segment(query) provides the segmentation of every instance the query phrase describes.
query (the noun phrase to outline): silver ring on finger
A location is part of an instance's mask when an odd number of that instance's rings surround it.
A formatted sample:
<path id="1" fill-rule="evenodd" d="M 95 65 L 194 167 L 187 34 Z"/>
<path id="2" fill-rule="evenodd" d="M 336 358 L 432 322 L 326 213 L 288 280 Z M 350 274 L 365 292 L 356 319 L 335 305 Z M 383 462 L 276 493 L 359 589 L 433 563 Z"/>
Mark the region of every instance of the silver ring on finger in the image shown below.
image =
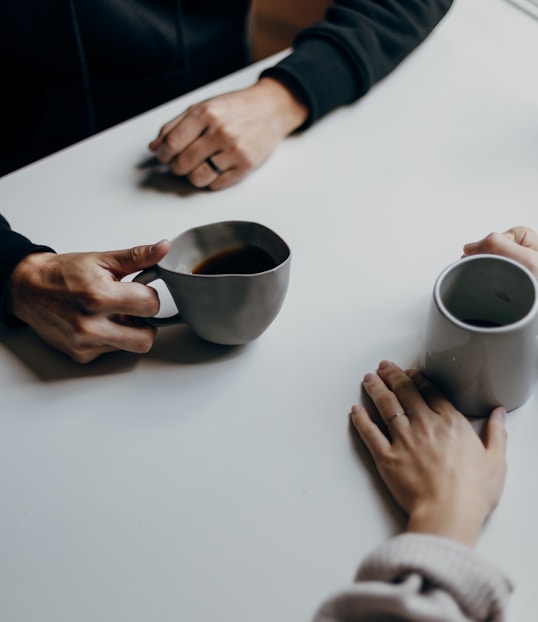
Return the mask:
<path id="1" fill-rule="evenodd" d="M 405 413 L 403 412 L 398 412 L 392 415 L 386 420 L 385 425 L 388 427 L 397 417 L 401 416 L 405 416 Z"/>

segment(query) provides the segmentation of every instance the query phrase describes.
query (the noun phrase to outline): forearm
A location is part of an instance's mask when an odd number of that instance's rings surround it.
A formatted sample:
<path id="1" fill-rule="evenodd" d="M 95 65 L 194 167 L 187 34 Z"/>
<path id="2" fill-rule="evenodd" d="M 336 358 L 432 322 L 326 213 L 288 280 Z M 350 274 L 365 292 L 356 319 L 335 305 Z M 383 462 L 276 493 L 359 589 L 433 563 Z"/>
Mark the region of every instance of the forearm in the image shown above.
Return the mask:
<path id="1" fill-rule="evenodd" d="M 509 596 L 512 589 L 511 583 L 500 571 L 467 547 L 448 539 L 429 535 L 404 534 L 394 538 L 373 551 L 360 567 L 355 584 L 326 601 L 315 617 L 315 622 L 359 622 L 384 616 L 400 619 L 404 611 L 407 619 L 419 622 L 435 619 L 500 622 L 504 620 Z"/>
<path id="2" fill-rule="evenodd" d="M 389 73 L 425 39 L 450 8 L 453 0 L 336 0 L 327 12 L 324 20 L 302 31 L 295 40 L 293 53 L 274 67 L 267 70 L 262 74 L 280 80 L 296 91 L 307 106 L 309 113 L 305 126 L 309 125 L 336 107 L 353 102 Z"/>

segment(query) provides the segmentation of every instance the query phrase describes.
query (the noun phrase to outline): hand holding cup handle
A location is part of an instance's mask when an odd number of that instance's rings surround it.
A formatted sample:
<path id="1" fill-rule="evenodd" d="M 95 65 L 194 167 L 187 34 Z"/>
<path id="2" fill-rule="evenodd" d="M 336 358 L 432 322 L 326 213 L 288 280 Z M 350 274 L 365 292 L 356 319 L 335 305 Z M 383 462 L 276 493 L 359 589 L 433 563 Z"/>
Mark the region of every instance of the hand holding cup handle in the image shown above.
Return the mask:
<path id="1" fill-rule="evenodd" d="M 143 321 L 149 325 L 155 327 L 165 327 L 181 323 L 185 323 L 185 321 L 179 312 L 173 315 L 164 317 L 155 317 L 157 316 L 143 318 Z M 158 264 L 148 269 L 143 270 L 134 277 L 132 281 L 148 285 L 162 278 L 160 277 Z"/>

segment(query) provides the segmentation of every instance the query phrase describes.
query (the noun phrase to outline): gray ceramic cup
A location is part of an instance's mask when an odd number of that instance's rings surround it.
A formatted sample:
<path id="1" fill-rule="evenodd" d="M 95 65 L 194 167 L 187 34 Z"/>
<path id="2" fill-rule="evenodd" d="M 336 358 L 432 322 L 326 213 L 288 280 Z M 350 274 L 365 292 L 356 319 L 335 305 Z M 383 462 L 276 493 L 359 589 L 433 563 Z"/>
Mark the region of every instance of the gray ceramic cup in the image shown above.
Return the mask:
<path id="1" fill-rule="evenodd" d="M 538 283 L 530 271 L 515 261 L 495 255 L 477 255 L 464 258 L 447 267 L 436 279 L 419 366 L 428 378 L 435 382 L 460 411 L 469 416 L 487 416 L 495 406 L 503 406 L 509 411 L 519 407 L 530 397 L 538 377 Z"/>
<path id="2" fill-rule="evenodd" d="M 200 226 L 184 232 L 171 241 L 170 250 L 160 263 L 139 273 L 134 280 L 146 284 L 161 279 L 168 289 L 178 310 L 177 314 L 166 318 L 155 317 L 145 320 L 156 327 L 185 322 L 197 336 L 214 343 L 229 345 L 245 344 L 259 337 L 273 321 L 281 309 L 288 287 L 290 270 L 291 252 L 285 241 L 269 228 L 257 223 L 245 221 L 226 221 Z M 262 252 L 269 261 L 265 264 L 252 264 L 249 269 L 255 272 L 241 273 L 235 265 L 233 272 L 214 274 L 204 274 L 192 273 L 201 265 L 213 258 L 225 255 L 249 247 Z"/>

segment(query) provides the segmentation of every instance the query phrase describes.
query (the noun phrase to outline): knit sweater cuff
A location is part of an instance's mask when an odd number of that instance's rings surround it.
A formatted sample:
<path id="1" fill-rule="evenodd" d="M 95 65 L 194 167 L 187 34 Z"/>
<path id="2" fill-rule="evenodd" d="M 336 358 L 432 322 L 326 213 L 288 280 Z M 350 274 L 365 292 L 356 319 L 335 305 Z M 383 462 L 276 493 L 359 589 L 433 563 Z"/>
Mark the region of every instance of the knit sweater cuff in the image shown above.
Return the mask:
<path id="1" fill-rule="evenodd" d="M 412 573 L 420 574 L 424 579 L 451 594 L 470 618 L 480 620 L 501 618 L 513 586 L 510 581 L 492 564 L 464 545 L 448 539 L 433 535 L 406 533 L 393 538 L 376 549 L 365 559 L 358 571 L 357 580 L 368 581 L 397 582 Z"/>

